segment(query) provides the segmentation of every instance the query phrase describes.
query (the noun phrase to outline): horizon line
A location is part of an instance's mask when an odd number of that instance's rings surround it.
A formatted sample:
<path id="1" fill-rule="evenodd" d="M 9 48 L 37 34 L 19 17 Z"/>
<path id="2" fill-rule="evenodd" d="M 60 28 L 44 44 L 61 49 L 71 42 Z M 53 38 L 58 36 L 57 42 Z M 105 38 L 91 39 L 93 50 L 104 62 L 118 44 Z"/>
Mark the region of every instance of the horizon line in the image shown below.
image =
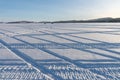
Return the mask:
<path id="1" fill-rule="evenodd" d="M 40 21 L 36 20 L 38 21 L 34 20 L 13 20 L 9 21 L 11 20 L 7 21 L 8 20 L 5 21 L 1 20 L 0 22 L 13 22 L 24 21 L 37 22 L 51 22 L 64 21 L 82 21 L 91 20 L 103 18 L 110 18 L 115 19 L 120 17 L 97 17 L 99 18 L 95 18 L 83 19 L 71 19 L 59 20 L 42 20 Z"/>

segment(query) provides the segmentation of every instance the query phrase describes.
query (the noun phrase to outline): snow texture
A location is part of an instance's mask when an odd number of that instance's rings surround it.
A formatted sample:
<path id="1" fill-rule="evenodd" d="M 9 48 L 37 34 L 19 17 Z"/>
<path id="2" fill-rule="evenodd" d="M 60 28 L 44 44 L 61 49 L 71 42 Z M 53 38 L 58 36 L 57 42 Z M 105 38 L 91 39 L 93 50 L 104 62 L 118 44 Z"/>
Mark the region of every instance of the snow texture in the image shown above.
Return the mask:
<path id="1" fill-rule="evenodd" d="M 39 23 L 41 24 L 36 23 L 32 24 L 31 23 L 27 24 L 0 24 L 0 80 L 120 80 L 120 24 L 118 23 L 63 23 L 45 24 Z"/>

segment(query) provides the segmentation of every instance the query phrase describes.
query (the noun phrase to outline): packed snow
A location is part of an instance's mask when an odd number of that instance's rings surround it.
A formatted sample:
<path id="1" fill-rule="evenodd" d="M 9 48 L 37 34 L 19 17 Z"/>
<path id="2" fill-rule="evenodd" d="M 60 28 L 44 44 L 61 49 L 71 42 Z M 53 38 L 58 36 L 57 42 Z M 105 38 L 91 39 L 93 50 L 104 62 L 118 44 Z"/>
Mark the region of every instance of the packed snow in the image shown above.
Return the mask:
<path id="1" fill-rule="evenodd" d="M 54 24 L 46 23 L 48 24 L 38 23 L 21 24 L 23 23 L 19 24 L 0 24 L 0 80 L 120 80 L 120 24 L 118 23 L 55 23 Z"/>

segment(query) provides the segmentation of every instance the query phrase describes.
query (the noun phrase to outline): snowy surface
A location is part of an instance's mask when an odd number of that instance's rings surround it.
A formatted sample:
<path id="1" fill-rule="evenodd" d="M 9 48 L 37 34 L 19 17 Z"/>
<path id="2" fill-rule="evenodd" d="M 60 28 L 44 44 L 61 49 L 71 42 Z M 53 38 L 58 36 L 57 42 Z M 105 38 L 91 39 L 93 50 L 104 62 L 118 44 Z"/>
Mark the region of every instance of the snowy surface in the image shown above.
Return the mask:
<path id="1" fill-rule="evenodd" d="M 0 80 L 120 80 L 120 24 L 118 23 L 71 23 L 61 24 L 63 23 L 55 24 L 44 24 L 40 23 L 42 24 L 0 24 Z"/>

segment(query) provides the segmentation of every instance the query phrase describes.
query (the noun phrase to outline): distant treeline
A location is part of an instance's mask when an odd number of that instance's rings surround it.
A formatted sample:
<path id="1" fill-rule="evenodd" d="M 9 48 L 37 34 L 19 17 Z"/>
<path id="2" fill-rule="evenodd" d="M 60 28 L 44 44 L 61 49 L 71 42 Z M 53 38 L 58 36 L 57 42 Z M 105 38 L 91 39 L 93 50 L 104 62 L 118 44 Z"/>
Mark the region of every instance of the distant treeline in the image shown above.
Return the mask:
<path id="1" fill-rule="evenodd" d="M 99 18 L 97 19 L 85 20 L 74 20 L 62 21 L 57 21 L 53 23 L 89 23 L 102 22 L 120 22 L 120 18 Z"/>
<path id="2" fill-rule="evenodd" d="M 101 18 L 88 20 L 73 20 L 59 21 L 52 21 L 54 22 L 46 21 L 41 22 L 29 21 L 17 21 L 9 22 L 5 22 L 5 23 L 9 24 L 22 23 L 45 23 L 43 24 L 49 23 L 53 24 L 54 23 L 107 23 L 114 22 L 115 23 L 120 22 L 120 18 L 112 18 L 108 17 L 106 18 Z M 4 23 L 4 22 L 0 22 L 0 23 Z"/>

